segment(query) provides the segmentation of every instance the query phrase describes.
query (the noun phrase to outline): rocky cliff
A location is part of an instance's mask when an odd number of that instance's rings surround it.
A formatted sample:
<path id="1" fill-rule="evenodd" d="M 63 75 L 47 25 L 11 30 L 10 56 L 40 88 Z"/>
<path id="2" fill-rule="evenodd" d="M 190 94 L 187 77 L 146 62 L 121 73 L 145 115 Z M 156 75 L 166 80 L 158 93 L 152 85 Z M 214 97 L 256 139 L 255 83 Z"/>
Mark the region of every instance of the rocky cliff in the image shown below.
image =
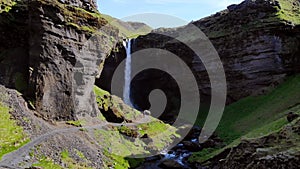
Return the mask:
<path id="1" fill-rule="evenodd" d="M 216 49 L 224 66 L 227 79 L 228 91 L 227 103 L 231 103 L 250 95 L 256 95 L 265 93 L 271 88 L 278 85 L 287 76 L 299 72 L 299 64 L 300 26 L 299 15 L 300 3 L 296 0 L 254 0 L 246 0 L 240 4 L 230 6 L 225 10 L 217 13 L 213 15 L 191 23 L 196 26 L 206 34 Z M 144 36 L 140 36 L 134 40 L 133 51 L 134 52 L 150 48 L 157 48 L 170 51 L 185 61 L 194 72 L 198 81 L 199 88 L 204 98 L 209 99 L 210 92 L 210 84 L 208 75 L 199 57 L 189 48 L 180 42 L 161 34 L 175 34 L 188 28 L 189 26 L 173 29 L 163 29 L 155 30 L 151 33 Z M 137 87 L 133 88 L 134 97 L 140 98 L 142 93 L 145 91 L 137 86 L 145 86 L 153 81 L 157 84 L 161 82 L 161 86 L 167 83 L 169 78 L 165 76 L 159 80 L 150 76 L 144 75 L 131 84 Z M 113 53 L 112 56 L 121 56 L 109 59 L 103 71 L 108 72 L 114 68 L 122 58 L 122 53 L 121 55 Z M 103 77 L 108 84 L 101 84 L 108 89 L 109 84 L 109 80 Z M 193 40 L 193 37 L 186 37 L 187 41 Z M 162 73 L 156 75 L 159 76 L 164 74 Z M 109 61 L 113 60 L 114 64 Z M 172 88 L 169 92 L 172 92 Z"/>
<path id="2" fill-rule="evenodd" d="M 21 168 L 33 167 L 58 168 L 64 167 L 71 168 L 128 168 L 136 166 L 138 162 L 124 156 L 138 155 L 139 153 L 160 151 L 172 142 L 178 136 L 175 129 L 155 119 L 149 123 L 133 126 L 125 124 L 140 122 L 143 118 L 139 111 L 133 109 L 123 103 L 120 98 L 111 95 L 107 92 L 94 86 L 95 77 L 101 75 L 95 84 L 109 90 L 111 77 L 116 67 L 125 57 L 125 50 L 122 44 L 123 36 L 115 25 L 108 24 L 108 17 L 97 12 L 94 0 L 1 0 L 0 11 L 0 105 L 1 115 L 5 115 L 4 126 L 5 137 L 1 137 L 0 167 Z M 224 65 L 229 89 L 228 102 L 233 102 L 245 96 L 261 94 L 280 83 L 287 76 L 299 72 L 300 61 L 299 56 L 300 41 L 299 0 L 247 0 L 239 5 L 229 6 L 227 10 L 192 23 L 202 30 L 210 39 L 217 50 Z M 156 30 L 149 34 L 136 38 L 133 44 L 133 51 L 150 48 L 159 48 L 169 50 L 184 60 L 192 69 L 197 78 L 201 93 L 209 100 L 210 92 L 210 83 L 203 65 L 194 52 L 182 43 L 167 36 L 167 34 L 176 34 L 176 30 L 185 30 L 186 26 L 181 28 Z M 178 88 L 173 78 L 160 71 L 155 70 L 139 74 L 132 82 L 134 100 L 142 110 L 147 109 L 150 103 L 147 102 L 149 92 L 156 87 L 167 91 L 168 105 L 167 112 L 172 113 L 164 118 L 172 121 L 178 107 Z M 286 128 L 279 133 L 239 145 L 228 154 L 228 161 L 213 164 L 231 167 L 252 153 L 252 160 L 260 160 L 267 163 L 266 158 L 281 160 L 283 156 L 274 153 L 270 156 L 264 156 L 266 151 L 258 148 L 269 143 L 268 139 L 276 142 L 277 138 L 281 139 L 288 131 L 292 137 L 298 132 L 299 120 L 292 124 L 292 129 Z M 129 23 L 134 28 L 140 28 L 144 25 Z M 96 124 L 101 125 L 102 129 L 88 128 Z M 245 147 L 249 153 L 241 152 Z M 293 143 L 299 140 L 290 138 Z M 242 159 L 236 156 L 241 153 Z M 166 35 L 158 34 L 163 31 Z M 19 92 L 7 88 L 17 89 Z M 255 151 L 262 153 L 257 155 Z M 299 154 L 293 154 L 298 158 Z"/>
<path id="3" fill-rule="evenodd" d="M 238 5 L 231 6 L 226 10 L 211 16 L 192 23 L 202 30 L 210 39 L 217 51 L 223 63 L 226 73 L 228 88 L 228 101 L 230 102 L 238 100 L 246 96 L 262 93 L 271 86 L 280 83 L 285 76 L 299 71 L 299 43 L 300 45 L 299 36 L 299 13 L 300 6 L 299 1 L 283 1 L 281 4 L 280 1 L 265 1 L 258 0 L 254 1 L 246 1 Z M 156 47 L 169 50 L 175 53 L 186 61 L 188 65 L 192 65 L 192 69 L 200 76 L 200 88 L 204 93 L 208 93 L 209 82 L 204 80 L 205 72 L 200 60 L 197 61 L 197 56 L 193 55 L 190 51 L 183 50 L 179 53 L 176 49 L 180 48 L 181 44 L 176 45 L 168 43 L 168 39 L 164 42 L 156 43 L 161 38 L 154 33 L 147 36 L 141 36 L 135 41 L 135 45 L 136 50 L 152 47 Z M 288 18 L 280 18 L 281 13 L 292 16 L 295 20 Z M 287 5 L 291 5 L 287 11 Z"/>
<path id="4" fill-rule="evenodd" d="M 95 78 L 100 75 L 105 58 L 111 51 L 116 42 L 122 41 L 125 36 L 116 25 L 111 24 L 105 16 L 97 11 L 95 1 L 89 0 L 1 0 L 0 11 L 0 118 L 1 125 L 0 140 L 0 168 L 125 168 L 136 166 L 142 160 L 136 160 L 129 157 L 160 151 L 173 142 L 175 138 L 179 136 L 176 129 L 160 121 L 149 116 L 144 116 L 138 111 L 124 104 L 121 99 L 95 86 Z M 132 25 L 138 29 L 142 24 Z"/>
<path id="5" fill-rule="evenodd" d="M 33 0 L 35 1 L 11 1 L 11 7 L 1 13 L 1 52 L 1 83 L 9 87 L 15 87 L 25 94 L 32 102 L 35 108 L 43 118 L 51 120 L 59 120 L 76 119 L 76 115 L 87 113 L 94 116 L 98 111 L 92 90 L 88 91 L 83 90 L 89 86 L 92 89 L 95 77 L 99 75 L 101 71 L 99 68 L 113 44 L 115 40 L 119 38 L 119 33 L 117 29 L 109 26 L 107 22 L 96 9 L 96 5 L 94 1 L 46 1 Z M 85 103 L 78 104 L 79 99 L 86 100 Z M 99 28 L 101 33 L 94 34 Z"/>

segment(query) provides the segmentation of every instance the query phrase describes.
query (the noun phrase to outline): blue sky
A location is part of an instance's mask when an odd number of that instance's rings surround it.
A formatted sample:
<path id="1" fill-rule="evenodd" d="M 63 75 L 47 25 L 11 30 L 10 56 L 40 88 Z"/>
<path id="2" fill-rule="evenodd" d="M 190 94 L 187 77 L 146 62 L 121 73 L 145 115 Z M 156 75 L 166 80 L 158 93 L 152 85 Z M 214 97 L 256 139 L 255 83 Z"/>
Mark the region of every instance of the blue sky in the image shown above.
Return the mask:
<path id="1" fill-rule="evenodd" d="M 185 21 L 189 22 L 193 20 L 197 20 L 215 13 L 226 8 L 228 5 L 242 2 L 242 0 L 97 0 L 98 6 L 101 13 L 107 14 L 120 19 L 130 16 L 138 14 L 147 13 L 157 13 L 164 14 L 177 17 Z M 180 26 L 173 23 L 167 23 L 169 22 L 163 23 L 164 22 L 157 24 L 147 23 L 154 27 L 158 27 L 160 26 L 165 27 Z M 135 17 L 128 20 L 145 22 L 144 17 L 138 18 L 140 17 Z M 168 20 L 166 17 L 166 21 Z"/>

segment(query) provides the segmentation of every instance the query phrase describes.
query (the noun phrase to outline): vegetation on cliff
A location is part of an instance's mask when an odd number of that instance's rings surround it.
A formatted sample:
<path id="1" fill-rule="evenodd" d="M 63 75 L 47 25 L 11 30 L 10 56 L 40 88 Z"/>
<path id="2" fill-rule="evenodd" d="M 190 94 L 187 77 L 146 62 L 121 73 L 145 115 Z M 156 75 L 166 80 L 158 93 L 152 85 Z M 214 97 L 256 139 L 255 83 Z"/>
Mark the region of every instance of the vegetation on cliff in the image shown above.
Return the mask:
<path id="1" fill-rule="evenodd" d="M 16 5 L 16 4 L 15 0 L 1 0 L 0 3 L 0 13 L 5 12 L 9 12 L 10 9 L 11 11 L 12 6 Z"/>
<path id="2" fill-rule="evenodd" d="M 8 99 L 7 98 L 5 98 L 9 96 L 5 95 L 3 91 L 0 91 L 0 142 L 0 158 L 1 160 L 2 156 L 15 150 L 19 148 L 28 142 L 29 140 L 28 136 L 24 131 L 23 127 L 19 126 L 17 121 L 11 116 L 10 111 L 13 111 L 13 108 L 9 108 L 3 101 Z"/>
<path id="3" fill-rule="evenodd" d="M 130 38 L 149 33 L 152 29 L 148 26 L 144 24 L 136 28 L 129 23 L 119 20 L 108 15 L 102 14 L 96 10 L 92 11 L 88 11 L 82 8 L 64 4 L 57 1 L 38 0 L 45 4 L 57 7 L 60 9 L 60 13 L 64 16 L 66 25 L 77 29 L 83 31 L 93 34 L 102 34 L 109 29 L 111 29 L 110 31 L 115 33 L 108 35 L 113 39 L 113 43 L 116 43 L 117 37 L 126 37 Z M 89 25 L 82 24 L 82 20 L 88 21 Z"/>
<path id="4" fill-rule="evenodd" d="M 234 34 L 238 35 L 245 34 L 250 31 L 254 31 L 268 29 L 277 27 L 278 28 L 282 25 L 287 25 L 294 26 L 300 24 L 300 2 L 297 0 L 270 0 L 266 1 L 262 0 L 258 0 L 254 1 L 247 0 L 240 3 L 242 4 L 228 6 L 228 9 L 217 13 L 217 14 L 204 18 L 198 21 L 194 22 L 197 25 L 206 33 L 208 37 L 213 39 L 222 37 Z"/>
<path id="5" fill-rule="evenodd" d="M 276 16 L 277 16 L 281 19 L 285 21 L 288 21 L 295 25 L 299 25 L 300 23 L 300 2 L 296 0 L 278 0 L 280 7 L 278 11 Z"/>
<path id="6" fill-rule="evenodd" d="M 247 138 L 250 139 L 263 137 L 277 131 L 289 123 L 286 118 L 288 112 L 300 113 L 300 94 L 300 76 L 298 75 L 289 78 L 282 84 L 275 89 L 273 89 L 264 95 L 256 96 L 250 96 L 228 106 L 225 109 L 222 119 L 216 132 L 226 144 L 228 146 L 224 147 L 208 148 L 198 153 L 194 153 L 193 157 L 190 158 L 190 161 L 204 162 L 221 153 L 224 151 L 237 145 L 243 140 Z"/>
<path id="7" fill-rule="evenodd" d="M 126 37 L 129 38 L 135 38 L 138 36 L 147 34 L 151 32 L 152 28 L 145 24 L 144 23 L 126 22 L 120 20 L 112 17 L 108 15 L 102 14 L 102 17 L 106 19 L 110 25 L 111 25 L 117 28 L 120 32 L 122 34 Z"/>

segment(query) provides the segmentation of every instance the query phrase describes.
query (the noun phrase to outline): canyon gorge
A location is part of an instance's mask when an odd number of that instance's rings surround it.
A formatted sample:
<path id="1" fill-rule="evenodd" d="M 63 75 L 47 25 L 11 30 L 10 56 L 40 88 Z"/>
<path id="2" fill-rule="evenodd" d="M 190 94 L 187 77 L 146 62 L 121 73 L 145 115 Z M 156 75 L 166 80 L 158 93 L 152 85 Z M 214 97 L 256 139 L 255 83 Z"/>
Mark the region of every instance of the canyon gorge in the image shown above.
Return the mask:
<path id="1" fill-rule="evenodd" d="M 144 23 L 125 22 L 99 12 L 95 0 L 0 0 L 0 127 L 0 168 L 114 168 L 118 169 L 135 168 L 271 168 L 297 168 L 300 164 L 300 117 L 300 0 L 246 0 L 239 4 L 229 6 L 224 10 L 181 27 L 152 29 Z M 176 126 L 183 94 L 175 78 L 162 70 L 149 69 L 132 76 L 131 68 L 134 64 L 134 53 L 147 49 L 159 49 L 167 51 L 179 57 L 190 69 L 196 81 L 200 96 L 198 117 L 193 119 L 196 124 L 180 118 L 180 126 Z M 226 78 L 226 106 L 220 124 L 210 138 L 200 144 L 198 138 L 205 123 L 212 100 L 212 82 L 204 63 L 188 44 L 199 44 L 208 39 L 220 58 Z M 149 95 L 155 88 L 163 91 L 167 100 L 164 112 L 148 112 L 151 106 Z M 119 96 L 112 93 L 112 77 L 121 63 L 125 63 L 122 89 L 125 91 Z M 204 39 L 197 39 L 189 29 L 191 25 L 205 33 Z M 163 58 L 154 58 L 153 63 L 162 62 Z M 187 37 L 182 38 L 179 32 L 188 32 Z M 171 69 L 172 65 L 165 63 L 165 69 Z M 161 55 L 157 52 L 151 55 Z M 185 112 L 188 117 L 190 112 Z"/>

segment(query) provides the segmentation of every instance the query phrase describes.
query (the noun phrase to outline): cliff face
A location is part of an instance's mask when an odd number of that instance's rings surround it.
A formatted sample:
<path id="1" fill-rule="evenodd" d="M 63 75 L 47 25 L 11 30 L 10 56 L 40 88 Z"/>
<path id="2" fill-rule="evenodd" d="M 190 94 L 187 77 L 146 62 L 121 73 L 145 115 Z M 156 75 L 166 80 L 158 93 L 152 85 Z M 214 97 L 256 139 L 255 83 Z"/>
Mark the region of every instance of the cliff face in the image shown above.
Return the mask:
<path id="1" fill-rule="evenodd" d="M 299 72 L 299 67 L 300 63 L 299 59 L 300 31 L 299 21 L 300 7 L 299 1 L 294 0 L 280 1 L 265 1 L 261 0 L 251 1 L 246 0 L 242 4 L 229 6 L 227 10 L 212 16 L 193 23 L 202 30 L 211 40 L 217 50 L 224 65 L 226 72 L 229 90 L 229 99 L 236 100 L 246 96 L 262 92 L 269 87 L 277 84 L 287 75 Z"/>
<path id="2" fill-rule="evenodd" d="M 99 74 L 95 66 L 100 63 L 103 56 L 97 56 L 97 52 L 93 53 L 84 44 L 91 36 L 87 33 L 64 25 L 74 23 L 83 26 L 99 27 L 107 22 L 99 20 L 93 17 L 89 18 L 95 21 L 90 22 L 81 16 L 77 16 L 75 12 L 68 16 L 67 12 L 71 12 L 71 10 L 79 11 L 73 6 L 57 6 L 60 8 L 54 8 L 51 3 L 45 3 L 38 1 L 36 1 L 29 4 L 30 30 L 30 47 L 29 51 L 30 55 L 30 65 L 33 69 L 32 75 L 30 77 L 30 83 L 36 98 L 36 109 L 45 117 L 49 119 L 74 119 L 75 114 L 79 111 L 92 112 L 96 112 L 96 104 L 87 104 L 86 110 L 78 110 L 75 106 L 76 100 L 76 95 L 84 95 L 80 89 L 87 84 L 92 83 L 94 74 Z M 95 63 L 90 65 L 91 70 L 84 72 L 84 67 L 78 67 L 76 73 L 76 66 L 90 63 L 83 63 L 85 59 Z M 93 100 L 92 91 L 88 91 L 90 96 L 86 96 L 92 101 Z M 73 81 L 76 75 L 80 79 Z M 87 81 L 83 81 L 86 77 Z"/>
<path id="3" fill-rule="evenodd" d="M 58 120 L 75 119 L 76 115 L 87 113 L 94 116 L 98 111 L 92 89 L 95 77 L 100 74 L 101 70 L 99 68 L 113 43 L 109 36 L 118 39 L 118 30 L 107 25 L 108 22 L 97 12 L 96 5 L 93 0 L 87 1 L 61 0 L 57 1 L 37 0 L 32 1 L 15 1 L 10 9 L 1 13 L 1 50 L 1 83 L 9 87 L 15 87 L 28 96 L 34 103 L 37 112 L 46 119 L 53 120 Z M 98 29 L 102 29 L 98 35 L 93 35 Z M 78 104 L 79 99 L 84 100 Z M 86 88 L 92 88 L 88 92 Z"/>
<path id="4" fill-rule="evenodd" d="M 228 96 L 230 101 L 235 101 L 246 96 L 255 94 L 259 91 L 263 92 L 267 88 L 273 85 L 277 85 L 285 76 L 299 71 L 299 52 L 300 38 L 299 40 L 300 26 L 296 25 L 300 23 L 283 20 L 277 16 L 279 11 L 284 9 L 284 4 L 277 1 L 258 1 L 246 1 L 239 5 L 229 7 L 229 9 L 211 16 L 192 23 L 202 30 L 210 39 L 217 51 L 223 63 L 226 73 L 228 85 Z M 190 55 L 185 51 L 179 53 L 175 51 L 178 56 L 184 59 L 194 70 L 199 75 L 205 74 L 203 66 L 196 62 L 190 63 L 196 59 L 195 55 Z M 136 50 L 151 47 L 157 47 L 155 41 L 160 39 L 154 35 L 142 36 L 136 40 Z M 299 17 L 299 10 L 300 6 L 298 1 L 294 1 L 293 7 L 296 12 L 295 17 Z M 162 48 L 171 49 L 180 48 L 180 44 L 176 47 L 169 45 L 167 41 L 165 44 L 160 44 Z M 209 82 L 200 81 L 202 90 L 209 87 Z M 195 58 L 187 60 L 188 57 Z"/>
<path id="5" fill-rule="evenodd" d="M 28 61 L 29 55 L 28 50 L 29 46 L 28 41 L 29 36 L 28 22 L 29 19 L 28 14 L 28 10 L 23 8 L 19 8 L 12 10 L 11 9 L 15 2 L 11 1 L 1 1 L 1 8 L 0 12 L 1 12 L 0 20 L 1 28 L 0 26 L 1 38 L 1 42 L 0 49 L 1 53 L 0 55 L 1 61 L 0 81 L 9 87 L 15 87 L 19 90 L 24 90 L 27 86 L 22 83 L 24 79 L 28 79 L 29 74 L 28 71 Z M 9 13 L 5 11 L 11 11 Z"/>
<path id="6" fill-rule="evenodd" d="M 280 83 L 288 75 L 299 72 L 300 62 L 299 58 L 300 52 L 300 26 L 299 15 L 300 3 L 296 0 L 277 1 L 273 0 L 257 0 L 253 1 L 247 0 L 240 4 L 229 6 L 228 9 L 211 16 L 192 23 L 204 32 L 209 38 L 216 49 L 224 65 L 228 86 L 228 104 L 250 95 L 262 94 Z M 207 73 L 203 65 L 194 52 L 179 42 L 175 42 L 172 38 L 157 33 L 159 32 L 170 33 L 171 34 L 177 31 L 184 31 L 186 27 L 174 29 L 164 29 L 156 30 L 149 34 L 144 36 L 139 36 L 134 42 L 133 47 L 133 51 L 137 51 L 149 48 L 158 48 L 170 51 L 184 60 L 192 69 L 198 79 L 199 88 L 203 96 L 210 96 L 210 84 Z M 153 79 L 144 75 L 140 80 L 135 82 L 135 84 L 146 84 L 152 81 L 164 84 L 164 81 Z M 143 94 L 143 89 L 135 88 L 136 93 Z M 108 64 L 106 66 L 113 70 L 112 66 Z"/>
<path id="7" fill-rule="evenodd" d="M 95 78 L 100 75 L 105 58 L 110 52 L 115 43 L 122 40 L 125 32 L 120 31 L 118 26 L 108 23 L 107 17 L 98 12 L 94 1 L 78 0 L 0 0 L 0 110 L 2 126 L 0 135 L 0 168 L 34 168 L 38 167 L 47 168 L 133 168 L 141 161 L 129 157 L 161 151 L 171 144 L 178 135 L 175 128 L 149 116 L 144 116 L 138 111 L 124 104 L 121 99 L 95 86 Z M 142 28 L 138 25 L 133 24 L 134 30 Z"/>

